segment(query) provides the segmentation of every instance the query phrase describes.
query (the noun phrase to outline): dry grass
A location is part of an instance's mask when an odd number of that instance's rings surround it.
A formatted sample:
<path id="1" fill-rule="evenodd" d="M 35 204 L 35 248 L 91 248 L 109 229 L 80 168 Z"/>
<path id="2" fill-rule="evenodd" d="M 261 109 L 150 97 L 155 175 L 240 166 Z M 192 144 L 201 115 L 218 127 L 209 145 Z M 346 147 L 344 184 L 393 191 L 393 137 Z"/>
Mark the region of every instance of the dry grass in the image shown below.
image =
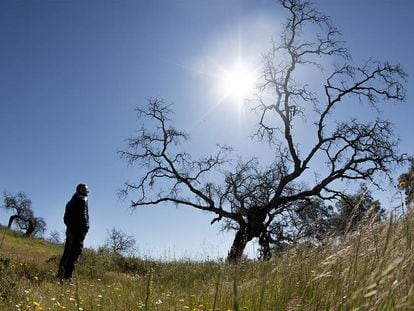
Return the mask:
<path id="1" fill-rule="evenodd" d="M 29 240 L 7 233 L 0 250 L 2 254 L 2 278 L 10 281 L 0 283 L 1 310 L 191 310 L 195 311 L 216 310 L 407 310 L 414 309 L 414 273 L 413 238 L 414 216 L 410 215 L 397 222 L 392 220 L 374 228 L 368 228 L 341 243 L 334 243 L 321 247 L 299 246 L 269 262 L 245 262 L 236 266 L 213 262 L 178 262 L 163 263 L 146 260 L 113 258 L 110 254 L 85 251 L 73 282 L 61 283 L 53 278 L 57 262 L 48 259 L 61 253 L 61 247 L 49 244 L 41 240 Z"/>

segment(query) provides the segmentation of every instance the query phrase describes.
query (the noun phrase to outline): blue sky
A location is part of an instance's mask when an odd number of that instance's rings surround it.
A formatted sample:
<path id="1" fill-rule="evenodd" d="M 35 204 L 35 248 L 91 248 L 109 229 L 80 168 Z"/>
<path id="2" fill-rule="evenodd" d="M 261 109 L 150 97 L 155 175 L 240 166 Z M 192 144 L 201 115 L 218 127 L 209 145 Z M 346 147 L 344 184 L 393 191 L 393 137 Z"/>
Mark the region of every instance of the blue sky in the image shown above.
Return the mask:
<path id="1" fill-rule="evenodd" d="M 64 207 L 79 182 L 87 182 L 91 190 L 90 199 L 91 229 L 85 245 L 96 247 L 104 243 L 107 229 L 116 227 L 135 237 L 141 254 L 156 257 L 216 258 L 225 256 L 233 236 L 220 232 L 220 226 L 209 226 L 212 216 L 183 207 L 165 206 L 143 208 L 132 212 L 128 207 L 128 201 L 119 201 L 117 194 L 124 182 L 139 177 L 140 171 L 119 159 L 116 151 L 125 147 L 125 139 L 133 135 L 138 128 L 133 108 L 145 104 L 146 98 L 157 96 L 174 103 L 176 125 L 190 133 L 194 139 L 188 148 L 195 153 L 210 153 L 216 142 L 234 144 L 243 155 L 251 151 L 249 139 L 251 116 L 220 93 L 220 75 L 239 58 L 255 69 L 260 63 L 261 56 L 270 46 L 271 37 L 276 40 L 284 14 L 274 0 L 246 0 L 60 1 L 6 1 L 0 1 L 0 188 L 12 193 L 23 191 L 32 199 L 35 214 L 46 219 L 48 230 L 64 231 L 63 216 Z M 340 28 L 356 63 L 370 58 L 400 62 L 409 74 L 407 103 L 384 108 L 384 116 L 394 122 L 396 131 L 401 138 L 401 151 L 413 154 L 412 141 L 414 108 L 412 104 L 413 90 L 411 79 L 414 72 L 412 31 L 414 2 L 407 0 L 367 0 L 363 1 L 317 0 L 316 5 L 319 10 L 330 16 L 336 26 Z M 7 215 L 1 210 L 0 223 L 6 223 Z M 247 249 L 252 253 L 253 245 Z"/>

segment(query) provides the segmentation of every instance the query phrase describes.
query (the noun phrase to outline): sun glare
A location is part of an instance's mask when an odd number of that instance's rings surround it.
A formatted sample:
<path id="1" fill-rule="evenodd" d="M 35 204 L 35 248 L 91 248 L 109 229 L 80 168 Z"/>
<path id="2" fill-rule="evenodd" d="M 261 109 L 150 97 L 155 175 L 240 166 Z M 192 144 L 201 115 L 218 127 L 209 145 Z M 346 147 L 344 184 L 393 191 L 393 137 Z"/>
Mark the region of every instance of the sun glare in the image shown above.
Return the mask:
<path id="1" fill-rule="evenodd" d="M 256 76 L 254 71 L 249 69 L 241 64 L 239 64 L 228 70 L 224 70 L 222 78 L 222 92 L 224 97 L 234 99 L 241 102 L 253 93 L 255 86 L 256 80 Z"/>

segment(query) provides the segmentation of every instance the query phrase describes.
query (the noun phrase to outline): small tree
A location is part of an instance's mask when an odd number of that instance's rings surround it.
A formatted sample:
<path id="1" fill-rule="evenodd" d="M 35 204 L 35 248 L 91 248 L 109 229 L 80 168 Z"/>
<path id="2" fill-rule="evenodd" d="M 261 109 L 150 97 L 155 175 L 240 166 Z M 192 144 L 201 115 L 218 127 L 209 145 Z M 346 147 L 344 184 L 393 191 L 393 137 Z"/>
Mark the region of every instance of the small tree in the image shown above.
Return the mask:
<path id="1" fill-rule="evenodd" d="M 2 207 L 10 211 L 14 211 L 14 214 L 10 216 L 7 227 L 10 229 L 13 223 L 18 219 L 27 219 L 28 215 L 32 215 L 32 206 L 31 208 L 32 203 L 25 193 L 19 192 L 16 196 L 6 192 L 3 193 L 4 199 L 4 204 Z"/>
<path id="2" fill-rule="evenodd" d="M 367 222 L 380 222 L 384 217 L 385 211 L 381 206 L 380 202 L 372 197 L 371 191 L 363 183 L 356 194 L 342 197 L 336 206 L 338 210 L 336 216 L 332 218 L 331 225 L 331 231 L 336 235 L 343 235 L 356 230 Z"/>
<path id="3" fill-rule="evenodd" d="M 25 236 L 34 236 L 42 234 L 46 229 L 46 223 L 43 218 L 35 217 L 32 208 L 32 203 L 25 193 L 19 192 L 16 196 L 4 191 L 4 203 L 3 208 L 9 210 L 14 211 L 14 214 L 10 216 L 8 223 L 8 228 L 10 229 L 14 223 L 20 230 L 25 231 Z"/>
<path id="4" fill-rule="evenodd" d="M 325 204 L 323 200 L 317 198 L 313 200 L 307 200 L 296 202 L 296 207 L 288 209 L 294 211 L 290 218 L 288 223 L 292 229 L 294 238 L 293 240 L 295 243 L 303 241 L 308 241 L 318 243 L 322 242 L 326 237 L 329 231 L 331 222 L 334 215 L 333 207 Z"/>
<path id="5" fill-rule="evenodd" d="M 270 249 L 274 252 L 283 251 L 287 246 L 302 243 L 307 243 L 318 244 L 322 243 L 328 235 L 331 221 L 334 216 L 334 212 L 332 206 L 327 206 L 323 200 L 317 198 L 312 200 L 301 200 L 293 203 L 286 207 L 286 210 L 280 213 L 273 219 L 268 227 L 268 235 L 264 235 L 270 240 L 261 242 L 262 246 L 268 244 L 270 248 L 260 248 L 260 257 L 265 259 L 265 256 L 270 256 Z"/>
<path id="6" fill-rule="evenodd" d="M 414 201 L 414 158 L 412 159 L 411 160 L 411 164 L 409 170 L 405 173 L 399 176 L 398 183 L 398 185 L 399 189 L 403 190 L 405 194 L 405 203 L 407 207 L 411 207 Z"/>
<path id="7" fill-rule="evenodd" d="M 56 230 L 52 230 L 49 234 L 48 240 L 52 243 L 57 244 L 61 244 L 62 242 L 61 236 L 59 232 Z"/>
<path id="8" fill-rule="evenodd" d="M 132 253 L 135 249 L 135 244 L 136 242 L 134 237 L 129 235 L 128 235 L 121 230 L 114 227 L 109 231 L 107 231 L 107 235 L 108 235 L 105 242 L 105 247 L 109 249 L 114 253 L 119 255 L 124 254 Z"/>

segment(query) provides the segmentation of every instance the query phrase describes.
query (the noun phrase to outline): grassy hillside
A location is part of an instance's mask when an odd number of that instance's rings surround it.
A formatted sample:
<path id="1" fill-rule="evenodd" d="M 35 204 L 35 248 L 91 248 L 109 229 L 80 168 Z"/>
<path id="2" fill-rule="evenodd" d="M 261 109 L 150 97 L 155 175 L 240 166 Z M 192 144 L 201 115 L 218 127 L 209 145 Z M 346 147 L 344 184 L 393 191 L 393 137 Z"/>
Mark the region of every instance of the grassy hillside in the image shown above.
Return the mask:
<path id="1" fill-rule="evenodd" d="M 76 277 L 70 282 L 59 283 L 54 277 L 58 260 L 63 248 L 38 239 L 26 239 L 5 230 L 0 230 L 0 310 L 198 310 L 410 310 L 414 309 L 414 258 L 413 254 L 414 218 L 413 214 L 398 222 L 392 221 L 356 234 L 347 241 L 320 247 L 299 246 L 267 263 L 247 262 L 234 266 L 213 262 L 187 262 L 181 261 L 166 263 L 113 256 L 108 253 L 85 250 L 77 269 Z"/>

